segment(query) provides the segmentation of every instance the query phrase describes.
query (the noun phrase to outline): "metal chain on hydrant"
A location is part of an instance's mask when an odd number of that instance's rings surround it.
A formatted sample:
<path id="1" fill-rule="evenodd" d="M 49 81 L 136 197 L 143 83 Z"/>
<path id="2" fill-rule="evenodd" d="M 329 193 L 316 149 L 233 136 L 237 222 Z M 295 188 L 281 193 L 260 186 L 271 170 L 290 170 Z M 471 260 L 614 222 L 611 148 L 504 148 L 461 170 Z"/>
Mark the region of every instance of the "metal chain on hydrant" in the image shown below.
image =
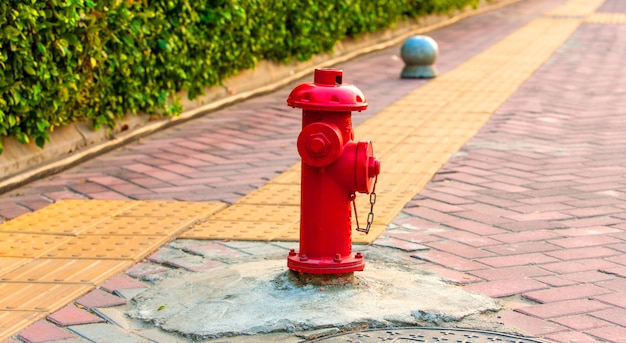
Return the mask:
<path id="1" fill-rule="evenodd" d="M 370 230 L 374 220 L 374 206 L 376 203 L 376 192 L 375 192 L 377 181 L 378 176 L 376 176 L 374 182 L 373 188 L 370 194 L 370 210 L 367 217 L 367 223 L 365 228 L 361 228 L 359 224 L 357 209 L 355 201 L 356 195 L 353 193 L 351 197 L 354 210 L 356 223 L 356 230 L 363 233 L 368 234 Z"/>

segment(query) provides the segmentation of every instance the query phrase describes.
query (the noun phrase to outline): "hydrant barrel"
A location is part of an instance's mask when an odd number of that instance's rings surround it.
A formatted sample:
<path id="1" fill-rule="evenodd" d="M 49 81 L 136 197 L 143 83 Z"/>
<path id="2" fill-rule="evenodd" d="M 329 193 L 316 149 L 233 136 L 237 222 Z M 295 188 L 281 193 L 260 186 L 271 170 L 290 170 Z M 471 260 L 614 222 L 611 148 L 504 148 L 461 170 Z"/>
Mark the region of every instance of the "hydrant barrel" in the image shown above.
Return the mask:
<path id="1" fill-rule="evenodd" d="M 288 267 L 295 272 L 310 274 L 334 274 L 339 275 L 363 270 L 365 264 L 362 254 L 352 253 L 352 201 L 356 192 L 371 193 L 373 189 L 373 183 L 380 170 L 380 163 L 374 156 L 371 142 L 365 141 L 354 142 L 351 112 L 367 109 L 367 102 L 362 92 L 356 86 L 343 84 L 343 71 L 339 69 L 322 68 L 315 70 L 314 82 L 302 84 L 293 89 L 287 100 L 289 106 L 301 108 L 303 117 L 302 130 L 298 138 L 297 147 L 302 160 L 300 234 L 299 252 L 291 251 L 288 257 Z"/>

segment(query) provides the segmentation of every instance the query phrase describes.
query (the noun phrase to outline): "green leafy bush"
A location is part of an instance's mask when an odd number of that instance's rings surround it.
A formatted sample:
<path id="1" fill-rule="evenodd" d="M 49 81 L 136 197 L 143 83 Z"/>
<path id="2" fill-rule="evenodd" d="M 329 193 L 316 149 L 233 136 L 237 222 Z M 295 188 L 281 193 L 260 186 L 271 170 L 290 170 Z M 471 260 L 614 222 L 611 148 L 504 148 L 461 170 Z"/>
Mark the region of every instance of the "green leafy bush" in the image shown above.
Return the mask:
<path id="1" fill-rule="evenodd" d="M 204 1 L 182 0 L 4 0 L 0 5 L 0 136 L 13 136 L 23 143 L 33 140 L 42 148 L 53 129 L 76 121 L 91 120 L 96 128 L 106 125 L 112 126 L 127 114 L 141 112 L 175 115 L 181 111 L 180 103 L 171 99 L 178 91 L 185 90 L 192 99 L 200 95 L 207 86 L 218 85 L 224 79 L 265 59 L 280 62 L 309 59 L 316 54 L 331 51 L 338 40 L 389 27 L 400 21 L 427 13 L 443 12 L 470 4 L 476 4 L 479 0 L 216 0 Z"/>

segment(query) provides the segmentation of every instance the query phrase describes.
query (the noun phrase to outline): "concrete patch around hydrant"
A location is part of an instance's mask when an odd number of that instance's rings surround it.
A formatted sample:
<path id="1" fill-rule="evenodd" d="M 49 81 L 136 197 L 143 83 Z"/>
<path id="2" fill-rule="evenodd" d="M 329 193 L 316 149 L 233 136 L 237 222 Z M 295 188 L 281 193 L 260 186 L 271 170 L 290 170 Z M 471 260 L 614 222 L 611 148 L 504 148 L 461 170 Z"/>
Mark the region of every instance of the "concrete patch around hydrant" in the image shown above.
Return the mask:
<path id="1" fill-rule="evenodd" d="M 164 330 L 196 338 L 210 338 L 226 336 L 249 335 L 283 331 L 288 332 L 326 328 L 351 329 L 364 326 L 373 327 L 408 326 L 426 322 L 437 324 L 458 321 L 467 316 L 501 309 L 496 301 L 484 296 L 467 292 L 463 288 L 445 283 L 440 278 L 425 271 L 424 267 L 417 264 L 410 266 L 397 260 L 379 260 L 383 253 L 371 251 L 382 249 L 370 247 L 369 251 L 379 258 L 368 260 L 365 271 L 355 273 L 355 284 L 339 286 L 323 286 L 303 285 L 286 267 L 286 259 L 256 261 L 217 268 L 209 271 L 195 272 L 176 270 L 148 290 L 134 298 L 131 309 L 127 313 L 130 317 L 153 323 Z"/>

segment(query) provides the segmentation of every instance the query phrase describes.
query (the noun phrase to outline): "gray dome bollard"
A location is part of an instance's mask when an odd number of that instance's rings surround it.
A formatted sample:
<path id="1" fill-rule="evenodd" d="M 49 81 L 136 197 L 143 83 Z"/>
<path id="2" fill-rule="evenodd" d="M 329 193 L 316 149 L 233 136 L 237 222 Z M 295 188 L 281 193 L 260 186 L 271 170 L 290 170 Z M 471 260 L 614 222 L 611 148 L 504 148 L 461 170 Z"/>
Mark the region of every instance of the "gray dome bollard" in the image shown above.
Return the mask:
<path id="1" fill-rule="evenodd" d="M 401 48 L 401 57 L 405 64 L 401 74 L 401 78 L 432 78 L 437 76 L 437 72 L 434 63 L 438 55 L 438 45 L 433 39 L 427 36 L 417 35 L 409 38 L 404 42 Z"/>

